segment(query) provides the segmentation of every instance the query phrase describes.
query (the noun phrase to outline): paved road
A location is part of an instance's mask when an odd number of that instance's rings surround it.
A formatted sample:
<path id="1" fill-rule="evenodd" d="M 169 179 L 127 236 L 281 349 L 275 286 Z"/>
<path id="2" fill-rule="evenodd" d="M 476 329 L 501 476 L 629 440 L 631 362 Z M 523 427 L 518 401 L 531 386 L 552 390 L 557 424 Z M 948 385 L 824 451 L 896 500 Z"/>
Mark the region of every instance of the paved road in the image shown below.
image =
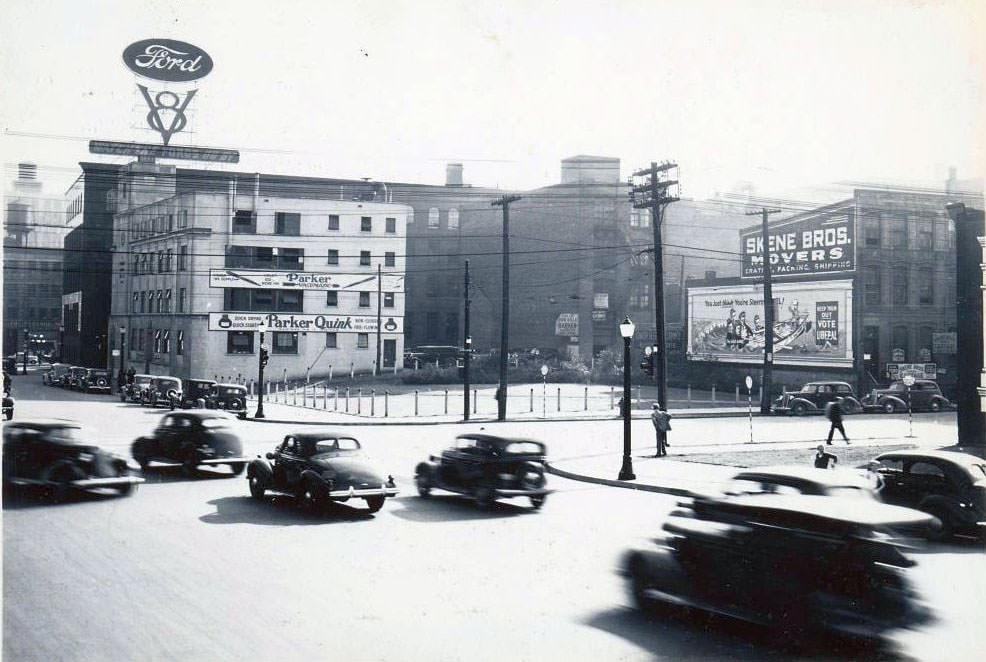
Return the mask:
<path id="1" fill-rule="evenodd" d="M 289 498 L 260 503 L 247 497 L 246 480 L 221 475 L 187 481 L 172 470 L 155 470 L 133 498 L 85 498 L 56 506 L 25 498 L 8 499 L 4 506 L 4 657 L 9 660 L 254 659 L 454 660 L 657 659 L 788 659 L 791 653 L 736 628 L 707 631 L 702 621 L 655 622 L 628 608 L 621 581 L 612 572 L 621 551 L 638 539 L 656 533 L 674 498 L 554 479 L 555 492 L 540 513 L 507 501 L 484 513 L 456 497 L 418 498 L 410 493 L 413 462 L 442 447 L 461 426 L 353 428 L 383 470 L 392 472 L 405 492 L 374 516 L 344 505 L 323 518 L 299 512 Z M 921 554 L 917 578 L 942 613 L 942 621 L 926 632 L 904 633 L 899 640 L 905 654 L 921 659 L 940 659 L 942 639 L 949 641 L 949 659 L 974 659 L 985 641 L 971 614 L 984 590 L 986 558 L 976 545 L 948 545 Z M 34 385 L 32 375 L 15 381 L 19 417 L 60 415 L 83 421 L 107 446 L 125 451 L 135 435 L 151 428 L 160 414 L 101 396 L 87 396 Z M 584 454 L 614 441 L 618 421 L 586 423 L 509 424 L 500 428 L 550 439 L 554 453 Z M 290 426 L 238 423 L 251 453 L 267 450 Z"/>

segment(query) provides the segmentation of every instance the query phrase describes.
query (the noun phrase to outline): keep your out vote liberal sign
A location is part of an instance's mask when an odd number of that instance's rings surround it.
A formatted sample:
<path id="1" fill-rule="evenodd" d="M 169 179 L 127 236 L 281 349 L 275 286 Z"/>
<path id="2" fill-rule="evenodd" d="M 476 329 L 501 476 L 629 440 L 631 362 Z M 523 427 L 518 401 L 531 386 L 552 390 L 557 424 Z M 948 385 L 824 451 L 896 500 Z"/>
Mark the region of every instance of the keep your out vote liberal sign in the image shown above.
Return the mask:
<path id="1" fill-rule="evenodd" d="M 331 315 L 268 313 L 209 313 L 209 331 L 257 331 L 261 322 L 265 323 L 267 332 L 325 332 L 348 333 L 377 333 L 377 317 L 373 315 Z M 381 332 L 385 334 L 403 334 L 403 317 L 397 316 L 381 315 Z"/>
<path id="2" fill-rule="evenodd" d="M 768 229 L 767 248 L 772 276 L 807 276 L 825 274 L 850 273 L 855 271 L 855 228 L 854 217 L 851 209 L 843 209 L 838 212 L 778 222 L 770 225 Z M 742 278 L 763 278 L 764 243 L 761 226 L 741 230 Z"/>

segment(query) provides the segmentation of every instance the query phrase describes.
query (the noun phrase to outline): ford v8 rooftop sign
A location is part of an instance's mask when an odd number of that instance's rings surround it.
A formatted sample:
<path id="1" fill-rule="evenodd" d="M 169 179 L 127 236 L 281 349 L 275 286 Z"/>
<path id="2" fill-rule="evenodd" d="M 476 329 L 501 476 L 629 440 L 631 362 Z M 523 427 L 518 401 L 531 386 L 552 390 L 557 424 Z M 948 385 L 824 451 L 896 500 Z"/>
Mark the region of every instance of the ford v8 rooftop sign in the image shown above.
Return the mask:
<path id="1" fill-rule="evenodd" d="M 210 73 L 213 67 L 213 60 L 204 50 L 186 42 L 169 39 L 146 39 L 131 44 L 123 51 L 123 60 L 127 67 L 138 75 L 155 80 L 169 82 L 186 82 L 201 79 Z"/>

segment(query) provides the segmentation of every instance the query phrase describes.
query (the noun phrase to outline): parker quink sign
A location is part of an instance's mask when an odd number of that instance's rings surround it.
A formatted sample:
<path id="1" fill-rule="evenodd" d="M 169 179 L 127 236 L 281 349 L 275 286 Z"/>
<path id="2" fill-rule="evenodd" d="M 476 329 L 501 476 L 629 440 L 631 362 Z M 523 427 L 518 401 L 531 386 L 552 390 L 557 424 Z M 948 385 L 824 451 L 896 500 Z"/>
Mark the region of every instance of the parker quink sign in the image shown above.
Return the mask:
<path id="1" fill-rule="evenodd" d="M 843 210 L 839 213 L 795 219 L 772 224 L 768 229 L 767 246 L 772 276 L 829 274 L 853 272 L 855 268 L 855 227 L 851 210 Z M 763 278 L 764 242 L 760 226 L 741 230 L 742 278 Z"/>
<path id="2" fill-rule="evenodd" d="M 137 75 L 155 80 L 166 82 L 188 82 L 200 79 L 209 74 L 213 67 L 213 60 L 203 49 L 186 42 L 169 39 L 145 39 L 129 45 L 123 52 L 123 59 L 126 66 Z"/>
<path id="3" fill-rule="evenodd" d="M 230 313 L 209 313 L 209 331 L 257 331 L 262 321 L 266 325 L 267 331 L 296 332 L 376 333 L 377 329 L 377 317 L 373 315 L 339 315 L 264 313 Z M 380 319 L 382 333 L 400 334 L 404 333 L 402 316 L 382 315 Z"/>

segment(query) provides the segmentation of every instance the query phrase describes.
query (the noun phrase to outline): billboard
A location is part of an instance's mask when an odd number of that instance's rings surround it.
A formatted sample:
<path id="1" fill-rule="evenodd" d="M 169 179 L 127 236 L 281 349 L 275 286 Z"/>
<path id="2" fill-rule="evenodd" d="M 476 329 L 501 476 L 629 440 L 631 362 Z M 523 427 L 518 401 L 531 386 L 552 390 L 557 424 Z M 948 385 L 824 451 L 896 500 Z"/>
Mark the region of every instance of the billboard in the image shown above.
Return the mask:
<path id="1" fill-rule="evenodd" d="M 855 272 L 855 225 L 852 207 L 836 212 L 774 223 L 768 227 L 767 247 L 773 276 L 830 274 Z M 763 238 L 760 226 L 741 230 L 740 237 L 742 260 L 742 277 L 761 279 L 763 275 Z"/>
<path id="2" fill-rule="evenodd" d="M 378 291 L 377 274 L 351 274 L 299 271 L 269 271 L 242 269 L 210 269 L 209 287 L 220 288 L 284 289 L 316 290 L 321 291 L 333 290 Z M 382 274 L 379 290 L 383 292 L 403 292 L 405 276 L 397 274 Z"/>
<path id="3" fill-rule="evenodd" d="M 267 332 L 325 332 L 348 333 L 375 333 L 377 329 L 377 315 L 290 314 L 278 313 L 234 313 L 209 313 L 209 331 L 257 331 L 260 323 L 265 322 Z M 382 332 L 389 334 L 403 334 L 403 317 L 397 316 L 381 315 Z"/>
<path id="4" fill-rule="evenodd" d="M 853 363 L 852 280 L 847 280 L 822 281 L 774 284 L 772 291 L 774 299 L 774 321 L 773 336 L 775 364 L 851 368 Z M 688 288 L 688 328 L 687 351 L 689 360 L 715 361 L 757 364 L 762 363 L 765 336 L 763 291 L 759 284 Z"/>

